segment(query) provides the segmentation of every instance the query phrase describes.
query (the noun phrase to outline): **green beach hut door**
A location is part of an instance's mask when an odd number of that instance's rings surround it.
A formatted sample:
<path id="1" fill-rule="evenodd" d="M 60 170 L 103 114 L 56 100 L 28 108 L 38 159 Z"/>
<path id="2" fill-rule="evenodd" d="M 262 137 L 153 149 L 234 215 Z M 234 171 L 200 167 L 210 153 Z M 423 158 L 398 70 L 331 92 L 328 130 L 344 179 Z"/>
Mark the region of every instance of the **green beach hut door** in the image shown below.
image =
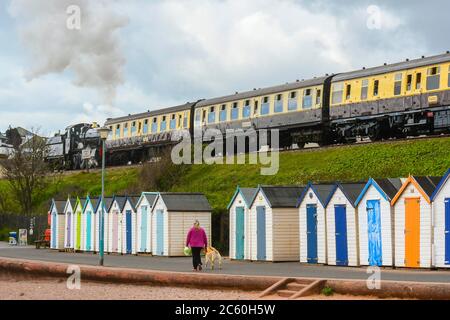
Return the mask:
<path id="1" fill-rule="evenodd" d="M 236 233 L 235 231 L 236 239 L 236 248 L 235 259 L 244 259 L 244 249 L 245 229 L 245 225 L 244 207 L 236 207 Z"/>

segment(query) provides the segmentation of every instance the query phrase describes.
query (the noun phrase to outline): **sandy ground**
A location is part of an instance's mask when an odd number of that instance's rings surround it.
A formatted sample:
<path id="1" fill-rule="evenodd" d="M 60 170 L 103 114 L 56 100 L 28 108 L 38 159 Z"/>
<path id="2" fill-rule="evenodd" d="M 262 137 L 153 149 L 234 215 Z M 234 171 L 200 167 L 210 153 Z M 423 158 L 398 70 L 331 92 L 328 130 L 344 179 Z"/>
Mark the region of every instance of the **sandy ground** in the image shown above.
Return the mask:
<path id="1" fill-rule="evenodd" d="M 68 290 L 66 281 L 51 279 L 27 280 L 11 280 L 0 279 L 0 300 L 107 300 L 213 300 L 249 300 L 256 299 L 258 292 L 247 292 L 224 290 L 208 290 L 185 288 L 148 286 L 111 284 L 82 281 L 80 289 L 76 289 Z"/>

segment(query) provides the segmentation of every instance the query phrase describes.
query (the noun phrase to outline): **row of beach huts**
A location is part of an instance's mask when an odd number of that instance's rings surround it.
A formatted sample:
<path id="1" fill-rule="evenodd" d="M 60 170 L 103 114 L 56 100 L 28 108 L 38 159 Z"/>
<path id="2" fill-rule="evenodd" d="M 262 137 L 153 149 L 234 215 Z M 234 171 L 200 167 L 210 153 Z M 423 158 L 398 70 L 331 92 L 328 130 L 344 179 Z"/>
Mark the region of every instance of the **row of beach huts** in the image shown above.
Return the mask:
<path id="1" fill-rule="evenodd" d="M 228 206 L 230 217 L 230 258 L 237 259 L 273 261 L 299 261 L 303 263 L 348 266 L 375 266 L 425 268 L 450 268 L 450 170 L 442 177 L 432 177 L 428 176 L 391 179 L 370 179 L 365 183 L 351 183 L 309 184 L 305 187 L 293 186 L 259 186 L 255 188 L 238 188 Z"/>
<path id="2" fill-rule="evenodd" d="M 138 196 L 121 196 L 105 197 L 104 204 L 104 252 L 123 254 L 151 253 L 155 255 L 168 256 L 182 256 L 185 245 L 185 236 L 197 219 L 210 239 L 211 233 L 211 208 L 205 196 L 200 193 L 171 193 L 145 192 Z M 91 252 L 99 252 L 100 236 L 100 212 L 102 208 L 100 198 L 88 198 L 69 198 L 65 200 L 52 200 L 49 213 L 51 232 L 50 246 L 52 249 Z"/>
<path id="3" fill-rule="evenodd" d="M 259 186 L 255 188 L 237 188 L 228 206 L 229 216 L 229 254 L 231 259 L 258 261 L 298 261 L 303 263 L 348 266 L 375 266 L 423 268 L 450 268 L 450 170 L 442 177 L 429 176 L 388 179 L 370 179 L 365 183 L 351 183 L 309 184 L 305 186 Z M 211 236 L 211 208 L 205 196 L 199 193 L 158 193 L 144 192 L 140 197 L 116 196 L 105 199 L 105 252 L 126 254 L 149 253 L 154 255 L 173 256 L 183 256 L 185 236 L 195 220 L 199 220 L 210 240 Z M 69 199 L 65 201 L 51 201 L 51 248 L 98 252 L 100 200 L 87 197 L 86 199 Z"/>

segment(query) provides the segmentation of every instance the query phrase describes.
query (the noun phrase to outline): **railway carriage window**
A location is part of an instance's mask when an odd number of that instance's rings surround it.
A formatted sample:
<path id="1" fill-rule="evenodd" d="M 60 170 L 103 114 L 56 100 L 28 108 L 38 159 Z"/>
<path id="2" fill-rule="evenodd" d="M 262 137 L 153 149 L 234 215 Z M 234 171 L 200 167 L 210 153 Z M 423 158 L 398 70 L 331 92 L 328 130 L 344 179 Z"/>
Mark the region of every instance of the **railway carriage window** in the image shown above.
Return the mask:
<path id="1" fill-rule="evenodd" d="M 347 84 L 346 87 L 346 100 L 349 100 L 351 97 L 351 84 Z"/>
<path id="2" fill-rule="evenodd" d="M 422 75 L 422 73 L 417 73 L 416 78 L 416 90 L 417 90 L 421 89 Z"/>
<path id="3" fill-rule="evenodd" d="M 288 107 L 288 111 L 297 110 L 297 92 L 293 91 L 295 92 L 291 92 L 289 96 Z"/>
<path id="4" fill-rule="evenodd" d="M 428 69 L 427 76 L 427 90 L 434 90 L 439 89 L 440 85 L 440 67 L 432 67 Z"/>
<path id="5" fill-rule="evenodd" d="M 174 113 L 172 116 L 171 114 L 170 124 L 169 122 L 169 127 L 171 130 L 176 129 L 176 116 Z"/>
<path id="6" fill-rule="evenodd" d="M 333 84 L 332 99 L 332 104 L 338 104 L 342 103 L 343 91 L 343 84 L 341 83 L 335 83 L 337 84 Z"/>
<path id="7" fill-rule="evenodd" d="M 448 74 L 448 87 L 450 87 L 450 67 L 449 65 Z"/>
<path id="8" fill-rule="evenodd" d="M 224 104 L 222 105 L 221 106 L 221 107 L 219 115 L 219 120 L 220 122 L 224 122 L 227 121 L 227 114 L 226 105 Z"/>
<path id="9" fill-rule="evenodd" d="M 214 123 L 215 121 L 215 107 L 210 107 L 210 108 L 208 116 L 208 123 Z"/>
<path id="10" fill-rule="evenodd" d="M 201 125 L 201 110 L 199 109 L 198 108 L 195 112 L 195 126 L 197 127 Z"/>
<path id="11" fill-rule="evenodd" d="M 361 100 L 367 100 L 368 96 L 368 87 L 369 83 L 368 79 L 364 79 L 363 81 L 362 79 L 361 96 Z"/>
<path id="12" fill-rule="evenodd" d="M 278 94 L 276 97 L 275 105 L 274 110 L 275 113 L 278 113 L 283 112 L 283 107 L 282 94 Z"/>
<path id="13" fill-rule="evenodd" d="M 128 135 L 128 123 L 125 123 L 124 126 L 123 133 L 124 137 L 127 137 Z"/>
<path id="14" fill-rule="evenodd" d="M 183 128 L 187 128 L 188 126 L 189 112 L 187 111 L 185 111 L 183 121 Z"/>
<path id="15" fill-rule="evenodd" d="M 137 130 L 136 126 L 136 122 L 134 121 L 132 122 L 131 131 L 131 135 L 134 136 L 136 135 Z"/>
<path id="16" fill-rule="evenodd" d="M 155 118 L 157 117 L 153 118 L 152 122 L 151 131 L 152 133 L 156 133 L 157 131 L 157 118 Z"/>
<path id="17" fill-rule="evenodd" d="M 308 109 L 312 107 L 312 90 L 310 89 L 306 89 L 304 90 L 303 103 L 303 107 L 304 109 Z"/>
<path id="18" fill-rule="evenodd" d="M 269 97 L 264 97 L 263 100 L 263 102 L 261 106 L 261 115 L 265 115 L 269 114 L 270 110 Z"/>
<path id="19" fill-rule="evenodd" d="M 395 75 L 394 90 L 394 95 L 399 95 L 401 94 L 403 74 L 399 73 Z"/>
<path id="20" fill-rule="evenodd" d="M 242 117 L 245 118 L 249 118 L 250 116 L 251 111 L 250 100 L 246 100 L 244 104 L 243 110 L 242 113 Z"/>
<path id="21" fill-rule="evenodd" d="M 233 102 L 231 113 L 231 120 L 237 120 L 239 115 L 238 114 L 238 104 L 236 101 L 234 104 Z"/>
<path id="22" fill-rule="evenodd" d="M 145 134 L 149 133 L 148 132 L 148 119 L 146 119 L 145 121 L 144 119 L 143 132 Z"/>
<path id="23" fill-rule="evenodd" d="M 254 103 L 254 115 L 257 115 L 258 113 L 259 101 L 255 100 Z"/>
<path id="24" fill-rule="evenodd" d="M 316 105 L 320 105 L 321 103 L 321 89 L 316 89 Z"/>
<path id="25" fill-rule="evenodd" d="M 376 97 L 378 96 L 379 92 L 379 80 L 374 80 L 373 96 Z"/>
<path id="26" fill-rule="evenodd" d="M 167 127 L 166 122 L 166 116 L 162 116 L 162 119 L 160 125 L 160 131 L 165 131 Z"/>
<path id="27" fill-rule="evenodd" d="M 407 74 L 407 79 L 406 90 L 409 91 L 412 89 L 412 81 L 413 77 L 410 73 L 408 76 Z"/>
<path id="28" fill-rule="evenodd" d="M 206 120 L 206 110 L 205 108 L 202 112 L 202 122 L 203 124 Z"/>
<path id="29" fill-rule="evenodd" d="M 115 134 L 116 138 L 120 137 L 120 125 L 119 123 L 116 127 L 116 131 Z"/>

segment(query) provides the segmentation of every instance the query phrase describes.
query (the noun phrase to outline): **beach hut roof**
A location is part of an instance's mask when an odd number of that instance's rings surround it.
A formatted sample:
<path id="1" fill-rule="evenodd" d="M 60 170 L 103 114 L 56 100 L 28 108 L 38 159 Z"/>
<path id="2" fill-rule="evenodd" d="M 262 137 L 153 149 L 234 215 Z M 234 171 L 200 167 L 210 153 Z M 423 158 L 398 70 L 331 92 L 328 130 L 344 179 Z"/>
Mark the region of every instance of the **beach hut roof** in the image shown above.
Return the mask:
<path id="1" fill-rule="evenodd" d="M 361 182 L 359 183 L 338 183 L 333 191 L 333 192 L 330 193 L 329 197 L 326 202 L 328 204 L 338 188 L 342 191 L 345 196 L 349 201 L 354 208 L 356 206 L 356 202 L 361 192 L 364 188 L 366 184 Z"/>
<path id="2" fill-rule="evenodd" d="M 297 204 L 297 200 L 305 188 L 301 186 L 259 186 L 257 191 L 254 196 L 251 205 L 252 205 L 256 198 L 257 194 L 260 190 L 272 208 L 295 208 Z"/>
<path id="3" fill-rule="evenodd" d="M 398 191 L 402 187 L 402 182 L 400 178 L 375 178 L 377 179 L 370 178 L 369 180 L 363 189 L 355 202 L 355 206 L 357 206 L 363 198 L 370 186 L 374 186 L 377 190 L 383 197 L 385 200 L 390 201 L 394 198 Z"/>
<path id="4" fill-rule="evenodd" d="M 158 193 L 156 192 L 142 192 L 142 193 L 137 202 L 136 203 L 135 207 L 137 208 L 141 203 L 143 199 L 146 199 L 150 206 L 153 206 L 156 199 L 158 195 Z"/>
<path id="5" fill-rule="evenodd" d="M 431 198 L 442 178 L 443 177 L 427 176 L 410 176 L 403 184 L 393 199 L 392 198 L 391 204 L 394 205 L 400 197 L 403 192 L 407 186 L 411 183 L 413 183 L 428 203 L 431 203 Z"/>
<path id="6" fill-rule="evenodd" d="M 242 188 L 238 186 L 232 198 L 227 207 L 227 209 L 229 209 L 234 201 L 237 195 L 239 194 L 243 197 L 244 201 L 248 208 L 250 206 L 253 199 L 258 189 L 256 188 Z"/>
<path id="7" fill-rule="evenodd" d="M 54 200 L 53 198 L 51 208 L 52 210 L 54 206 L 55 207 L 58 214 L 63 214 L 64 212 L 65 206 L 67 201 L 63 200 Z"/>
<path id="8" fill-rule="evenodd" d="M 167 208 L 168 211 L 176 211 L 199 212 L 208 212 L 212 211 L 211 207 L 205 195 L 201 193 L 174 193 L 164 192 L 159 194 Z"/>
<path id="9" fill-rule="evenodd" d="M 127 196 L 114 196 L 113 202 L 116 201 L 119 207 L 120 212 L 122 212 L 126 203 L 127 199 Z M 112 206 L 112 203 L 111 204 Z"/>
<path id="10" fill-rule="evenodd" d="M 450 175 L 450 169 L 448 169 L 446 173 L 443 176 L 439 182 L 432 195 L 432 199 L 433 201 L 441 189 L 442 187 L 445 183 Z"/>
<path id="11" fill-rule="evenodd" d="M 297 202 L 297 207 L 299 207 L 301 203 L 307 194 L 308 190 L 311 188 L 316 195 L 323 207 L 325 207 L 328 203 L 329 199 L 331 199 L 330 195 L 336 188 L 336 184 L 313 184 L 311 181 L 304 189 Z"/>

